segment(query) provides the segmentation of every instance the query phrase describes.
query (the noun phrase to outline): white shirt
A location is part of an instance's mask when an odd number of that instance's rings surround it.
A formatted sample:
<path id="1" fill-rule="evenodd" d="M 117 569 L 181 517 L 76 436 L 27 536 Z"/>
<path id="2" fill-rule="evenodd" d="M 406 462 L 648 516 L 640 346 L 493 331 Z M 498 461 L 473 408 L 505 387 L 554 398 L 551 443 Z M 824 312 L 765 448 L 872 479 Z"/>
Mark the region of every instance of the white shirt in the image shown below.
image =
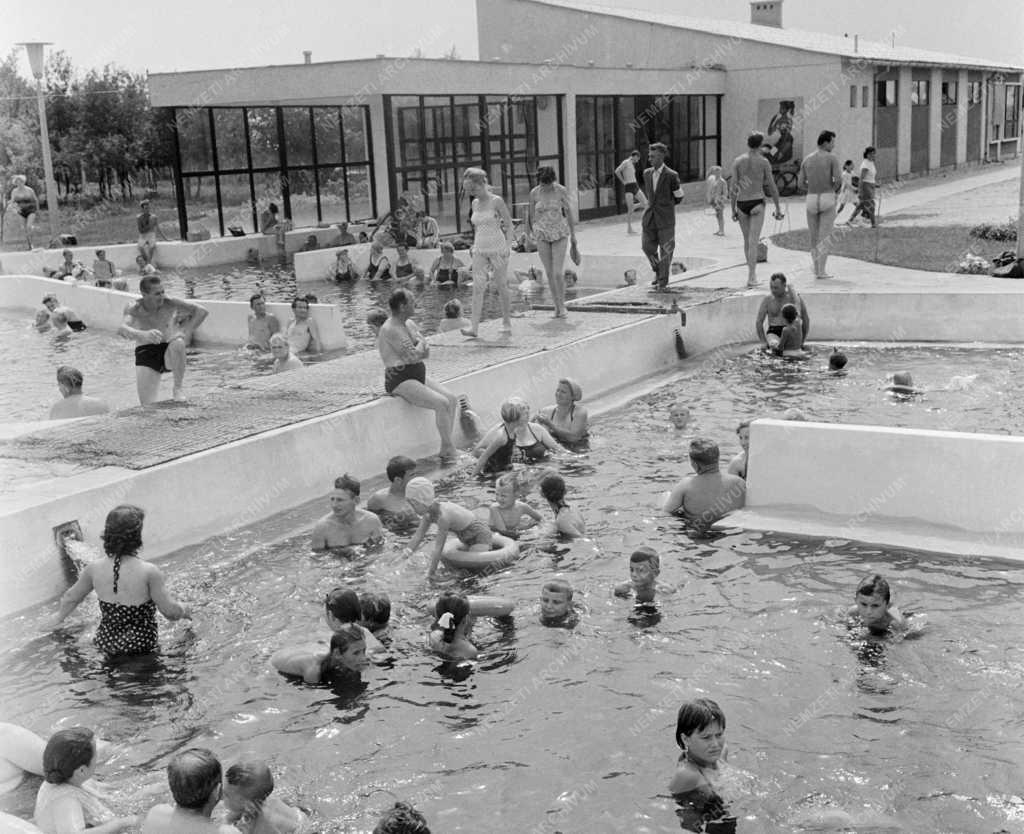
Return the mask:
<path id="1" fill-rule="evenodd" d="M 861 180 L 867 183 L 875 184 L 876 180 L 876 166 L 874 162 L 866 158 L 861 161 L 861 171 L 860 176 Z"/>
<path id="2" fill-rule="evenodd" d="M 652 173 L 652 191 L 656 191 L 661 171 L 662 171 L 664 167 L 663 165 L 654 169 Z"/>

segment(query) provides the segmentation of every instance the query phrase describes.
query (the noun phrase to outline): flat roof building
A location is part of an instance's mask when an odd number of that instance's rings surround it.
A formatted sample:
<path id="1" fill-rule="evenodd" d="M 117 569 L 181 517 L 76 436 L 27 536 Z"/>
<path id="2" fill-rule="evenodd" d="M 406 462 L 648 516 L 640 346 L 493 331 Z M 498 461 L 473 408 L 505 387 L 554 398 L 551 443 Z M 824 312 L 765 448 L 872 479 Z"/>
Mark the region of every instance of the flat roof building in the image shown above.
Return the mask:
<path id="1" fill-rule="evenodd" d="M 876 146 L 879 178 L 898 177 L 1017 156 L 1021 140 L 1021 67 L 783 28 L 783 0 L 754 0 L 749 23 L 700 19 L 565 0 L 476 0 L 480 61 L 390 58 L 150 75 L 152 106 L 166 109 L 168 122 L 176 126 L 179 203 L 183 234 L 198 221 L 222 234 L 231 224 L 254 232 L 261 206 L 276 201 L 297 226 L 381 216 L 405 194 L 421 195 L 426 212 L 437 219 L 443 234 L 465 230 L 467 209 L 460 191 L 462 169 L 483 166 L 516 215 L 521 216 L 539 164 L 552 165 L 577 198 L 583 219 L 624 211 L 623 193 L 613 170 L 631 151 L 661 140 L 671 149 L 670 163 L 687 182 L 702 180 L 711 164 L 727 164 L 743 150 L 750 129 L 765 132 L 777 179 L 784 190 L 793 189 L 800 160 L 823 128 L 837 132 L 837 154 L 859 160 L 866 145 Z"/>

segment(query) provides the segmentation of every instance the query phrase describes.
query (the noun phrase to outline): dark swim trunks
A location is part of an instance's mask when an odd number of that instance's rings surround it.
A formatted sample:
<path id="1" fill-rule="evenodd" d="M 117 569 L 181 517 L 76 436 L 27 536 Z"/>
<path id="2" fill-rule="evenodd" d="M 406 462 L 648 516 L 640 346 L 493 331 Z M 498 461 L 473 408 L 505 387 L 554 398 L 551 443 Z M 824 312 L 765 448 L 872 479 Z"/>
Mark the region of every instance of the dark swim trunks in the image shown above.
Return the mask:
<path id="1" fill-rule="evenodd" d="M 69 328 L 74 332 L 81 332 L 87 329 L 86 324 L 80 320 L 70 321 L 68 323 Z"/>
<path id="2" fill-rule="evenodd" d="M 426 368 L 424 362 L 418 362 L 407 365 L 390 367 L 385 367 L 385 391 L 389 394 L 393 392 L 402 382 L 409 380 L 414 380 L 425 384 L 426 376 Z"/>
<path id="3" fill-rule="evenodd" d="M 624 185 L 624 190 L 626 193 L 635 194 L 637 193 L 639 188 L 637 183 L 628 183 Z"/>
<path id="4" fill-rule="evenodd" d="M 767 330 L 768 335 L 775 335 L 781 338 L 785 325 L 770 325 Z"/>
<path id="5" fill-rule="evenodd" d="M 758 206 L 763 206 L 765 201 L 761 198 L 756 200 L 737 200 L 737 209 L 745 214 L 749 216 L 754 208 Z"/>
<path id="6" fill-rule="evenodd" d="M 135 351 L 135 365 L 149 368 L 160 373 L 165 373 L 169 371 L 164 362 L 165 353 L 169 343 L 158 343 L 156 344 L 144 344 L 136 346 Z"/>
<path id="7" fill-rule="evenodd" d="M 32 215 L 37 213 L 37 206 L 34 204 L 20 204 L 18 210 L 20 214 L 24 219 L 28 219 Z"/>
<path id="8" fill-rule="evenodd" d="M 458 267 L 454 267 L 449 269 L 443 268 L 438 268 L 436 276 L 436 283 L 451 283 L 457 285 L 458 283 Z"/>

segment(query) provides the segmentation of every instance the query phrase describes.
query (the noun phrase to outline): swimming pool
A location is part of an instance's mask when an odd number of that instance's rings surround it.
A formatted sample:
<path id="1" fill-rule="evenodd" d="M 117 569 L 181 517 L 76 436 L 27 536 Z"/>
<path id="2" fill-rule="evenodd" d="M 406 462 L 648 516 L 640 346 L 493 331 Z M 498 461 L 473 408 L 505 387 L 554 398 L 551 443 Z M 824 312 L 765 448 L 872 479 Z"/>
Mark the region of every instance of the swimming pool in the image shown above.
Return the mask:
<path id="1" fill-rule="evenodd" d="M 727 713 L 731 768 L 724 781 L 742 832 L 817 830 L 797 825 L 819 808 L 842 807 L 861 831 L 990 832 L 1021 829 L 1024 819 L 1016 768 L 1024 757 L 1019 691 L 1024 682 L 1024 569 L 850 544 L 733 531 L 713 540 L 691 540 L 679 523 L 651 509 L 659 494 L 684 472 L 683 451 L 692 431 L 721 439 L 724 457 L 736 451 L 736 420 L 797 405 L 814 417 L 901 424 L 948 419 L 959 390 L 896 403 L 879 391 L 883 367 L 911 368 L 919 385 L 936 383 L 978 366 L 988 408 L 968 411 L 959 428 L 1022 432 L 1024 419 L 1015 403 L 990 417 L 992 406 L 1017 397 L 1001 387 L 1016 367 L 1012 352 L 852 347 L 850 375 L 834 378 L 744 356 L 714 357 L 594 424 L 590 451 L 563 463 L 572 503 L 583 507 L 593 541 L 528 547 L 520 563 L 487 578 L 441 577 L 440 585 L 510 596 L 521 602 L 513 622 L 480 621 L 474 634 L 483 656 L 473 670 L 453 669 L 422 651 L 426 607 L 439 590 L 424 583 L 425 555 L 409 563 L 392 544 L 376 556 L 347 562 L 308 553 L 308 526 L 328 509 L 323 500 L 193 548 L 165 563 L 173 591 L 195 608 L 195 626 L 163 626 L 163 657 L 137 667 L 103 665 L 89 644 L 96 602 L 82 612 L 83 632 L 36 636 L 53 609 L 4 621 L 1 690 L 9 718 L 43 732 L 70 715 L 115 742 L 113 759 L 100 770 L 127 808 L 141 810 L 166 794 L 163 766 L 175 751 L 194 744 L 211 747 L 228 760 L 248 748 L 271 760 L 282 794 L 316 810 L 336 831 L 365 830 L 394 794 L 417 804 L 439 832 L 655 832 L 679 830 L 665 786 L 678 756 L 671 735 L 680 701 L 697 695 L 715 698 Z M 343 583 L 390 593 L 397 607 L 390 633 L 391 657 L 369 672 L 361 694 L 292 685 L 267 669 L 273 649 L 326 632 L 321 620 L 323 592 Z M 920 637 L 881 647 L 851 637 L 836 616 L 861 576 L 876 569 L 891 579 L 896 603 L 929 619 Z M 679 589 L 660 602 L 660 617 L 638 614 L 609 590 L 627 577 L 626 554 L 644 542 L 662 553 L 662 581 Z M 535 620 L 539 583 L 557 571 L 571 577 L 584 613 L 575 631 L 543 629 Z M 489 489 L 456 475 L 441 491 L 462 500 L 488 500 Z M 692 427 L 678 432 L 668 424 L 667 407 L 682 396 L 692 411 Z"/>
<path id="2" fill-rule="evenodd" d="M 50 408 L 60 397 L 56 382 L 56 370 L 61 364 L 76 367 L 84 374 L 84 393 L 106 400 L 114 410 L 138 405 L 134 366 L 134 343 L 111 333 L 92 328 L 57 339 L 52 332 L 40 333 L 33 326 L 31 314 L 0 309 L 0 351 L 18 360 L 7 365 L 4 374 L 5 384 L 0 390 L 0 423 L 47 419 Z M 272 358 L 268 354 L 258 355 L 239 349 L 189 349 L 185 381 L 186 393 L 193 396 L 212 393 L 241 379 L 272 373 Z M 165 375 L 161 390 L 166 399 L 170 397 L 169 375 Z M 341 352 L 325 353 L 320 361 L 338 356 Z"/>

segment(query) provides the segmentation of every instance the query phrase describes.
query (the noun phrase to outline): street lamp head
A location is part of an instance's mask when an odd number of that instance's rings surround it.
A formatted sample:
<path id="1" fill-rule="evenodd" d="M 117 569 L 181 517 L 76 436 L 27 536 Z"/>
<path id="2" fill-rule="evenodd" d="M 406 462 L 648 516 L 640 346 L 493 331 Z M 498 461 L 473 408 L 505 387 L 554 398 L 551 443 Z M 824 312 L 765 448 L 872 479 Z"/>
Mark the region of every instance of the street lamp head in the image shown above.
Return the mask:
<path id="1" fill-rule="evenodd" d="M 17 45 L 24 46 L 28 54 L 31 70 L 33 75 L 36 80 L 42 79 L 44 71 L 44 47 L 52 44 L 49 42 L 24 42 Z"/>

